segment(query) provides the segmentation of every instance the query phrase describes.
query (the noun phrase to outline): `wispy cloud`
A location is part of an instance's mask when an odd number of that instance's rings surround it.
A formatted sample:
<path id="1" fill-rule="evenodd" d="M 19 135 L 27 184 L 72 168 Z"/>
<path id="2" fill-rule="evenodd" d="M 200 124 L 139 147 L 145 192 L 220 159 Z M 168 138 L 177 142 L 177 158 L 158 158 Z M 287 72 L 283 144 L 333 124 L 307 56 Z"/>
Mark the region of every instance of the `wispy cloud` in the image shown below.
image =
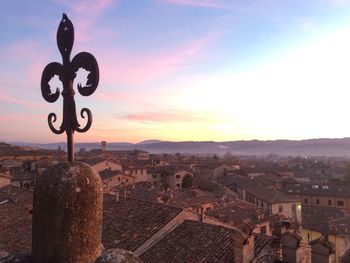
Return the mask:
<path id="1" fill-rule="evenodd" d="M 343 5 L 345 4 L 349 4 L 350 1 L 348 0 L 328 0 L 329 4 L 335 6 Z"/>
<path id="2" fill-rule="evenodd" d="M 42 114 L 34 114 L 30 113 L 24 114 L 20 114 L 16 113 L 18 114 L 1 114 L 0 117 L 0 123 L 9 125 L 7 124 L 11 123 L 9 124 L 15 123 L 19 124 L 20 123 L 28 123 L 28 122 L 37 124 L 40 123 L 47 118 L 47 116 Z"/>
<path id="3" fill-rule="evenodd" d="M 157 0 L 159 1 L 168 3 L 172 4 L 190 6 L 196 7 L 211 8 L 229 8 L 230 6 L 218 0 Z"/>
<path id="4" fill-rule="evenodd" d="M 81 0 L 77 1 L 63 0 L 58 0 L 58 2 L 66 6 L 70 9 L 68 13 L 72 13 L 72 16 L 79 18 L 77 21 L 74 21 L 74 25 L 77 30 L 75 30 L 76 38 L 79 42 L 87 42 L 98 39 L 102 37 L 105 38 L 109 35 L 113 35 L 113 30 L 112 30 L 105 26 L 96 28 L 95 25 L 96 21 L 111 7 L 119 2 L 118 0 L 101 0 L 97 1 L 93 0 Z"/>
<path id="5" fill-rule="evenodd" d="M 7 103 L 11 103 L 14 104 L 28 108 L 34 109 L 32 108 L 38 108 L 38 106 L 37 104 L 30 101 L 17 98 L 5 95 L 0 94 L 0 101 Z"/>
<path id="6" fill-rule="evenodd" d="M 184 68 L 188 67 L 197 62 L 205 53 L 214 40 L 218 38 L 218 35 L 211 35 L 211 36 L 193 40 L 185 44 L 165 50 L 161 50 L 157 52 L 139 54 L 122 52 L 118 50 L 107 50 L 99 56 L 101 63 L 101 71 L 105 77 L 101 77 L 101 81 L 110 84 L 142 85 L 152 81 L 161 79 Z"/>
<path id="7" fill-rule="evenodd" d="M 123 120 L 139 123 L 156 124 L 160 124 L 189 123 L 194 123 L 198 124 L 202 123 L 220 123 L 224 120 L 220 113 L 214 111 L 202 109 L 201 110 L 172 108 L 165 106 L 161 108 L 155 105 L 151 105 L 148 107 L 131 113 L 125 114 L 115 115 L 116 119 Z"/>
<path id="8" fill-rule="evenodd" d="M 118 1 L 114 0 L 98 0 L 100 1 L 92 0 L 84 0 L 76 2 L 73 3 L 70 1 L 66 3 L 71 3 L 72 10 L 76 12 L 78 14 L 86 16 L 92 18 L 98 16 L 102 13 L 112 5 Z"/>
<path id="9" fill-rule="evenodd" d="M 194 112 L 192 112 L 185 110 L 174 109 L 170 110 L 156 110 L 124 115 L 120 116 L 115 116 L 119 119 L 142 122 L 153 123 L 158 122 L 162 123 L 181 122 L 203 121 L 205 118 Z"/>
<path id="10" fill-rule="evenodd" d="M 3 59 L 7 65 L 12 65 L 17 68 L 17 76 L 19 77 L 21 76 L 27 78 L 26 84 L 30 85 L 33 83 L 39 83 L 40 81 L 41 74 L 46 64 L 50 62 L 50 54 L 49 50 L 43 45 L 34 40 L 25 39 L 11 44 L 2 48 Z M 18 78 L 15 82 L 20 83 L 20 78 Z M 11 71 L 6 68 L 4 68 L 3 71 Z"/>

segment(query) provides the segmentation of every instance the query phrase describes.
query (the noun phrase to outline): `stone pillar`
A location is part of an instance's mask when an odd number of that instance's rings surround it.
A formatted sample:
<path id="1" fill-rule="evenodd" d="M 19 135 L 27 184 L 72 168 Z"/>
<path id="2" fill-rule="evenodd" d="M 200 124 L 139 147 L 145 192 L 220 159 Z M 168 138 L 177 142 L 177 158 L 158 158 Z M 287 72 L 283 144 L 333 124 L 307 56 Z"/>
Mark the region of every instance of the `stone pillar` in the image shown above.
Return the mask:
<path id="1" fill-rule="evenodd" d="M 34 191 L 33 208 L 32 251 L 32 260 L 36 263 L 90 263 L 94 262 L 101 252 L 102 212 L 103 193 L 101 180 L 98 174 L 89 165 L 77 162 L 71 163 L 62 163 L 48 168 L 37 180 Z"/>

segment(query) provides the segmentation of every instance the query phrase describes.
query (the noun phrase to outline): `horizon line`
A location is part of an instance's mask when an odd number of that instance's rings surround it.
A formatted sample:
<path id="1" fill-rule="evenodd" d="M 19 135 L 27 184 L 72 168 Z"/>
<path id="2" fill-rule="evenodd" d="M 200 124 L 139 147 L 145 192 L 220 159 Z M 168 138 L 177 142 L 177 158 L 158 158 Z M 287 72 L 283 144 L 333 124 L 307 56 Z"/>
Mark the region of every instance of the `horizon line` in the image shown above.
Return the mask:
<path id="1" fill-rule="evenodd" d="M 263 142 L 282 141 L 297 141 L 320 140 L 333 140 L 350 139 L 350 135 L 349 137 L 322 137 L 316 138 L 294 139 L 250 139 L 228 140 L 223 141 L 207 140 L 178 140 L 180 141 L 172 140 L 166 140 L 152 139 L 144 140 L 137 142 L 115 141 L 107 142 L 107 144 L 119 143 L 122 144 L 139 144 L 147 142 L 153 143 L 151 142 L 154 141 L 154 143 L 169 142 L 181 143 L 184 142 L 199 142 L 197 143 L 206 142 L 220 143 L 233 142 L 240 142 L 259 141 Z M 56 142 L 47 142 L 43 143 L 37 142 L 15 141 L 0 141 L 1 144 L 1 142 L 9 144 L 19 144 L 23 143 L 28 144 L 39 144 L 43 145 L 48 144 L 64 144 L 68 143 L 64 141 Z M 89 141 L 75 142 L 75 144 L 79 144 L 88 143 L 92 144 L 96 143 L 100 144 L 101 142 L 106 140 L 102 140 L 100 141 Z"/>

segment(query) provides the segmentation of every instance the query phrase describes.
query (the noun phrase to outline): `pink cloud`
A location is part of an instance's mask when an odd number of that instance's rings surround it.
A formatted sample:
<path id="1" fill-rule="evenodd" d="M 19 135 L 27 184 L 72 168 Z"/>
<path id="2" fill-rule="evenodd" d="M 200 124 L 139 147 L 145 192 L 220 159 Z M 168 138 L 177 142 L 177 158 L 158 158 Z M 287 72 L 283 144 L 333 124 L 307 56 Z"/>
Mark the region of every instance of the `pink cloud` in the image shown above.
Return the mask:
<path id="1" fill-rule="evenodd" d="M 75 33 L 77 41 L 84 43 L 93 41 L 94 40 L 107 37 L 115 34 L 115 32 L 107 27 L 101 27 L 95 28 L 94 25 L 97 19 L 105 12 L 114 5 L 118 3 L 118 0 L 98 0 L 100 1 L 92 0 L 82 0 L 74 2 L 70 0 L 58 0 L 58 2 L 65 5 L 70 9 L 67 13 L 70 18 L 75 17 L 80 18 L 75 21 L 71 20 L 76 28 Z"/>
<path id="2" fill-rule="evenodd" d="M 103 93 L 98 93 L 95 95 L 94 95 L 96 99 L 98 99 L 102 101 L 112 102 L 114 103 L 117 101 L 122 101 L 131 100 L 134 96 L 135 94 L 130 93 L 132 92 L 123 91 L 125 92 L 111 91 L 103 91 Z"/>
<path id="3" fill-rule="evenodd" d="M 17 125 L 19 124 L 23 125 L 24 124 L 28 125 L 28 122 L 32 124 L 42 124 L 47 118 L 47 116 L 43 114 L 21 114 L 15 113 L 17 114 L 1 114 L 0 117 L 0 123 L 5 124 L 7 124 L 7 128 L 9 124 Z"/>
<path id="4" fill-rule="evenodd" d="M 10 45 L 4 48 L 2 53 L 5 54 L 3 58 L 7 63 L 19 65 L 23 65 L 25 69 L 21 72 L 16 72 L 20 76 L 24 75 L 27 80 L 29 79 L 30 81 L 29 83 L 40 83 L 41 74 L 46 64 L 50 63 L 50 54 L 49 50 L 42 45 L 35 41 L 26 39 Z M 19 81 L 17 78 L 16 80 L 17 84 Z M 26 82 L 28 85 L 28 81 Z"/>
<path id="5" fill-rule="evenodd" d="M 78 14 L 92 18 L 99 15 L 107 9 L 117 1 L 115 0 L 97 0 L 99 1 L 93 0 L 82 0 L 77 2 L 72 3 L 72 2 L 73 1 L 65 2 L 70 4 L 73 11 L 77 13 Z"/>
<path id="6" fill-rule="evenodd" d="M 0 93 L 0 101 L 7 103 L 11 103 L 15 104 L 28 108 L 38 108 L 39 106 L 37 104 L 27 100 L 20 99 L 5 95 L 1 95 Z"/>
<path id="7" fill-rule="evenodd" d="M 346 3 L 348 1 L 344 0 L 330 0 L 329 3 L 335 5 L 341 5 Z"/>
<path id="8" fill-rule="evenodd" d="M 122 52 L 118 50 L 105 50 L 104 53 L 99 54 L 98 58 L 101 71 L 101 81 L 105 84 L 143 85 L 151 81 L 162 79 L 177 71 L 198 61 L 203 56 L 204 52 L 219 35 L 211 35 L 211 36 L 199 39 L 197 39 L 185 44 L 171 49 L 145 54 L 146 53 L 138 54 Z"/>
<path id="9" fill-rule="evenodd" d="M 203 121 L 207 119 L 203 116 L 201 116 L 197 113 L 186 110 L 182 110 L 174 109 L 167 110 L 161 109 L 163 110 L 145 111 L 141 112 L 143 113 L 126 114 L 128 115 L 117 116 L 118 119 L 128 120 L 140 122 L 162 122 L 160 123 L 167 122 L 167 123 L 174 122 L 186 122 L 199 121 Z"/>
<path id="10" fill-rule="evenodd" d="M 213 8 L 229 8 L 229 6 L 217 0 L 159 0 L 159 1 L 168 3 L 172 4 L 181 5 L 198 7 Z"/>

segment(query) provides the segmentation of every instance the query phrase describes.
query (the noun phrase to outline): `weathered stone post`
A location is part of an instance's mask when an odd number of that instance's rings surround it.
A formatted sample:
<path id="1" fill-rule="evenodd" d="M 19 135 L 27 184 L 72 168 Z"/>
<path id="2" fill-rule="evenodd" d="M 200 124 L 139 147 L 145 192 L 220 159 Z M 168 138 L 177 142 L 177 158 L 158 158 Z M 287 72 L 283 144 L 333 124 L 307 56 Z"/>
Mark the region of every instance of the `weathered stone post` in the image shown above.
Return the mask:
<path id="1" fill-rule="evenodd" d="M 32 251 L 32 261 L 36 263 L 87 263 L 94 262 L 101 252 L 102 213 L 103 191 L 100 177 L 89 165 L 77 162 L 63 163 L 48 168 L 37 180 L 34 191 L 33 208 Z"/>

